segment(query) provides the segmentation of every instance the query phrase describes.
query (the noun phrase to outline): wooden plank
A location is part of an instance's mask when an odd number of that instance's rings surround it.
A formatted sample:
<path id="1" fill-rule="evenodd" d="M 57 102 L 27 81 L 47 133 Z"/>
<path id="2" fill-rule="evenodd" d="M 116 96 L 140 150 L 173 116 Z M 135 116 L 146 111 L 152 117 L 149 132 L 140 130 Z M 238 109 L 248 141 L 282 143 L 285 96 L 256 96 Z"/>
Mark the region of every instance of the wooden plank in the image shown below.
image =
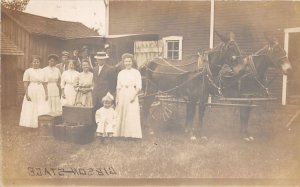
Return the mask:
<path id="1" fill-rule="evenodd" d="M 208 103 L 205 105 L 214 106 L 222 106 L 237 107 L 257 107 L 260 105 L 248 104 L 240 104 L 224 103 Z M 173 103 L 187 103 L 187 102 L 183 100 L 167 99 L 163 98 L 159 100 L 161 101 Z M 199 102 L 196 103 L 199 104 Z"/>
<path id="2" fill-rule="evenodd" d="M 214 106 L 220 106 L 235 107 L 257 107 L 260 105 L 246 104 L 237 104 L 223 103 L 208 103 L 205 105 Z"/>
<path id="3" fill-rule="evenodd" d="M 224 101 L 273 101 L 278 99 L 276 98 L 219 98 L 219 100 Z"/>

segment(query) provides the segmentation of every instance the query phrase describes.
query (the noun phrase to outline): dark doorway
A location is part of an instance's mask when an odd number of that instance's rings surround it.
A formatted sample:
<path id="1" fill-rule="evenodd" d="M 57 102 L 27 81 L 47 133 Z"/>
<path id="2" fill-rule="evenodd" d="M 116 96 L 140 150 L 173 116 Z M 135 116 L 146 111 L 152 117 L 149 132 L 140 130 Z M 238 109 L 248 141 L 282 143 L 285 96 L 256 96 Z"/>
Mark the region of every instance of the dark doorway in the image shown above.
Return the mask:
<path id="1" fill-rule="evenodd" d="M 300 33 L 290 33 L 289 36 L 289 54 L 288 54 L 290 62 L 291 62 L 293 70 L 291 74 L 288 77 L 288 96 L 299 96 L 300 98 Z"/>
<path id="2" fill-rule="evenodd" d="M 17 58 L 16 56 L 6 55 L 2 55 L 1 58 L 1 97 L 2 107 L 8 107 L 15 106 L 17 103 Z"/>

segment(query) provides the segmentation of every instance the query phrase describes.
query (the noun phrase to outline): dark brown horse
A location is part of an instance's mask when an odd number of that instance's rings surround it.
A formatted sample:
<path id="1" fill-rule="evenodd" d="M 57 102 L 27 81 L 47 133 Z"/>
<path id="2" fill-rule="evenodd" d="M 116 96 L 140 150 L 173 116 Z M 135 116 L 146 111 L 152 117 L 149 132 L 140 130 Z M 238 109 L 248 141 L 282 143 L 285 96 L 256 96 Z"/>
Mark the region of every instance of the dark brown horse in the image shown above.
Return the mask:
<path id="1" fill-rule="evenodd" d="M 222 41 L 214 49 L 204 52 L 204 54 L 198 56 L 197 60 L 189 62 L 180 62 L 180 63 L 160 58 L 156 58 L 143 65 L 140 69 L 145 81 L 144 82 L 145 87 L 144 92 L 143 113 L 145 124 L 148 124 L 149 110 L 157 92 L 165 93 L 179 98 L 183 98 L 187 102 L 186 113 L 186 131 L 190 132 L 190 139 L 196 139 L 195 130 L 202 130 L 203 119 L 206 105 L 210 91 L 209 87 L 213 86 L 218 87 L 212 82 L 212 77 L 217 76 L 223 64 L 230 64 L 236 56 L 240 56 L 240 50 L 231 33 L 228 38 L 217 33 Z M 197 101 L 199 104 L 199 128 L 194 127 L 193 122 L 195 114 Z M 153 133 L 151 126 L 147 125 L 150 130 L 150 133 Z"/>
<path id="2" fill-rule="evenodd" d="M 221 80 L 222 88 L 222 92 L 225 97 L 235 98 L 254 97 L 265 97 L 269 95 L 266 78 L 266 73 L 269 67 L 275 67 L 281 70 L 283 74 L 287 74 L 290 69 L 291 69 L 291 65 L 283 48 L 279 44 L 276 38 L 272 37 L 266 37 L 268 44 L 263 48 L 254 54 L 238 60 L 238 63 L 235 65 L 227 66 L 225 65 L 220 72 L 219 76 L 215 77 L 215 80 Z M 241 131 L 242 135 L 245 140 L 249 141 L 254 139 L 248 132 L 248 123 L 250 115 L 251 109 L 250 105 L 244 107 L 240 107 L 240 119 Z M 243 104 L 249 104 L 249 100 L 245 103 L 243 100 Z"/>

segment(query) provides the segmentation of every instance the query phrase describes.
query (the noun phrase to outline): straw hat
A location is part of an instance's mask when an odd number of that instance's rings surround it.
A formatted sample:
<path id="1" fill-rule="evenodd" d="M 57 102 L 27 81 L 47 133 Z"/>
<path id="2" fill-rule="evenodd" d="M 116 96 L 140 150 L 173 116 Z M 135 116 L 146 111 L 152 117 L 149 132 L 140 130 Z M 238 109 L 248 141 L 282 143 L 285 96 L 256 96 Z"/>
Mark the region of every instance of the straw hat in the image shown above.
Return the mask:
<path id="1" fill-rule="evenodd" d="M 62 56 L 69 56 L 69 52 L 65 51 L 63 51 L 62 54 Z"/>
<path id="2" fill-rule="evenodd" d="M 107 53 L 105 52 L 97 52 L 97 54 L 93 57 L 96 59 L 108 59 L 109 57 Z"/>

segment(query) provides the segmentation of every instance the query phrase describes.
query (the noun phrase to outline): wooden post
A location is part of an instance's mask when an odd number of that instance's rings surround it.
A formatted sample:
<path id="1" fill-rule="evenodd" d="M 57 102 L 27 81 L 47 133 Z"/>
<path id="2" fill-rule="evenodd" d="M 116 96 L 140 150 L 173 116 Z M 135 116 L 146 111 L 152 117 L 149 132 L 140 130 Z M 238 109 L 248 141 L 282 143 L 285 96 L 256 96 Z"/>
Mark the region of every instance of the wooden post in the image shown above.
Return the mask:
<path id="1" fill-rule="evenodd" d="M 214 0 L 211 0 L 211 4 L 210 19 L 210 41 L 209 46 L 211 50 L 213 48 L 214 38 Z"/>
<path id="2" fill-rule="evenodd" d="M 211 0 L 211 4 L 210 19 L 210 41 L 209 46 L 211 50 L 213 48 L 214 40 L 214 0 Z M 211 95 L 209 95 L 208 100 L 209 105 L 212 101 L 211 100 Z"/>
<path id="3" fill-rule="evenodd" d="M 286 105 L 287 93 L 287 75 L 283 75 L 282 91 L 282 105 Z M 284 48 L 288 56 L 289 35 L 289 32 L 285 32 L 284 43 Z"/>
<path id="4" fill-rule="evenodd" d="M 105 10 L 105 36 L 109 35 L 109 0 L 104 0 Z"/>

